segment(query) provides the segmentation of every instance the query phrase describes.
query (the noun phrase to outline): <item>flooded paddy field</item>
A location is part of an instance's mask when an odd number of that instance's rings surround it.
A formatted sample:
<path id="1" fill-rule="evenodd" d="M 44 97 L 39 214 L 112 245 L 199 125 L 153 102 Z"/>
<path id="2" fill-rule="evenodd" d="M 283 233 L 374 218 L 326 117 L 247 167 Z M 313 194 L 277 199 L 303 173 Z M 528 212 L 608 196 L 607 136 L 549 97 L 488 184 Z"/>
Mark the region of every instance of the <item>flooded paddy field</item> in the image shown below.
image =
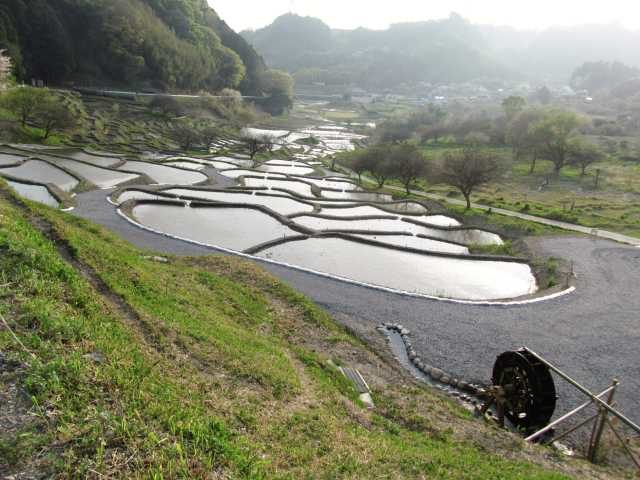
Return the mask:
<path id="1" fill-rule="evenodd" d="M 309 177 L 305 177 L 300 179 L 307 182 L 312 183 L 322 189 L 333 189 L 343 191 L 362 191 L 362 188 L 356 184 L 346 180 L 333 179 L 325 178 Z"/>
<path id="2" fill-rule="evenodd" d="M 336 199 L 366 202 L 390 202 L 394 199 L 391 195 L 372 192 L 337 191 L 333 190 L 323 190 L 321 192 L 321 197 L 328 199 Z"/>
<path id="3" fill-rule="evenodd" d="M 57 155 L 65 156 L 75 160 L 83 161 L 101 167 L 115 167 L 123 161 L 122 157 L 107 155 L 103 153 L 102 155 L 93 152 L 77 151 L 66 152 L 66 151 L 53 152 Z"/>
<path id="4" fill-rule="evenodd" d="M 375 206 L 386 211 L 382 214 L 388 214 L 392 212 L 391 214 L 402 214 L 402 213 L 414 215 L 425 214 L 429 212 L 426 206 L 414 201 L 400 201 L 398 202 L 378 202 Z M 333 212 L 343 208 L 352 208 L 362 206 L 361 202 L 345 200 L 335 200 L 331 201 L 318 201 L 317 204 L 324 209 Z M 323 213 L 324 215 L 337 216 L 341 216 L 340 214 L 328 213 Z M 368 204 L 371 202 L 365 202 Z"/>
<path id="5" fill-rule="evenodd" d="M 285 216 L 307 212 L 311 212 L 315 209 L 313 205 L 296 200 L 287 196 L 272 195 L 268 195 L 257 192 L 249 193 L 239 192 L 197 190 L 185 189 L 167 189 L 162 192 L 184 198 L 194 198 L 202 200 L 231 203 L 243 203 L 249 205 L 258 205 L 266 207 L 279 214 Z"/>
<path id="6" fill-rule="evenodd" d="M 264 164 L 256 168 L 257 170 L 269 173 L 279 173 L 289 175 L 297 175 L 301 176 L 306 175 L 313 173 L 315 169 L 309 166 L 285 165 Z"/>
<path id="7" fill-rule="evenodd" d="M 314 197 L 311 185 L 298 181 L 275 178 L 264 178 L 244 177 L 243 179 L 245 187 L 258 188 L 267 188 L 271 190 L 276 189 L 289 191 L 304 197 Z"/>
<path id="8" fill-rule="evenodd" d="M 69 192 L 73 190 L 81 181 L 63 170 L 41 160 L 33 160 L 29 160 L 17 167 L 13 167 L 0 169 L 0 175 L 6 174 L 16 178 L 43 184 L 52 183 L 62 190 Z"/>
<path id="9" fill-rule="evenodd" d="M 7 166 L 10 166 L 18 164 L 26 160 L 29 157 L 9 154 L 0 153 L 0 168 Z"/>
<path id="10" fill-rule="evenodd" d="M 208 245 L 238 251 L 242 251 L 259 244 L 289 236 L 299 235 L 299 233 L 284 225 L 271 216 L 258 210 L 245 208 L 203 207 L 188 207 L 177 205 L 155 204 L 141 204 L 134 207 L 132 217 L 146 227 L 171 235 Z"/>
<path id="11" fill-rule="evenodd" d="M 199 172 L 189 171 L 169 166 L 137 161 L 128 161 L 118 169 L 136 172 L 141 174 L 145 174 L 154 181 L 159 184 L 174 184 L 191 185 L 207 181 L 209 177 Z"/>
<path id="12" fill-rule="evenodd" d="M 391 232 L 403 232 L 413 234 L 419 234 L 441 238 L 446 241 L 453 241 L 459 243 L 467 243 L 465 242 L 457 242 L 458 235 L 458 231 L 454 230 L 439 230 L 403 221 L 402 218 L 389 216 L 385 218 L 366 219 L 354 218 L 328 218 L 313 216 L 300 216 L 295 218 L 296 223 L 318 231 L 352 231 Z"/>
<path id="13" fill-rule="evenodd" d="M 44 185 L 39 185 L 29 184 L 7 180 L 8 185 L 24 198 L 47 205 L 54 208 L 59 208 L 60 204 L 58 201 L 49 191 Z"/>
<path id="14" fill-rule="evenodd" d="M 228 170 L 220 170 L 218 173 L 223 176 L 234 179 L 238 179 L 241 177 L 249 176 L 263 178 L 265 179 L 270 178 L 278 178 L 287 179 L 287 174 L 271 173 L 267 174 L 258 170 L 246 169 L 230 169 Z"/>
<path id="15" fill-rule="evenodd" d="M 191 161 L 182 160 L 184 161 L 171 161 L 164 163 L 164 165 L 186 169 L 190 170 L 199 171 L 203 170 L 207 165 L 197 162 Z"/>
<path id="16" fill-rule="evenodd" d="M 287 242 L 264 250 L 256 254 L 260 257 L 359 282 L 409 292 L 455 299 L 476 300 L 492 300 L 517 297 L 535 293 L 537 289 L 535 278 L 529 266 L 525 264 L 508 262 L 467 260 L 456 258 L 444 258 L 391 249 L 335 238 L 311 238 Z"/>
<path id="17" fill-rule="evenodd" d="M 442 241 L 438 241 L 420 237 L 413 235 L 389 235 L 373 234 L 369 235 L 361 234 L 355 234 L 354 236 L 368 240 L 374 240 L 378 242 L 400 247 L 422 250 L 432 252 L 448 253 L 458 255 L 465 255 L 469 254 L 468 248 L 463 246 L 452 243 Z"/>
<path id="18" fill-rule="evenodd" d="M 105 168 L 99 167 L 78 161 L 64 158 L 55 158 L 56 165 L 59 165 L 87 180 L 99 188 L 111 188 L 120 184 L 132 181 L 140 177 L 138 175 Z"/>

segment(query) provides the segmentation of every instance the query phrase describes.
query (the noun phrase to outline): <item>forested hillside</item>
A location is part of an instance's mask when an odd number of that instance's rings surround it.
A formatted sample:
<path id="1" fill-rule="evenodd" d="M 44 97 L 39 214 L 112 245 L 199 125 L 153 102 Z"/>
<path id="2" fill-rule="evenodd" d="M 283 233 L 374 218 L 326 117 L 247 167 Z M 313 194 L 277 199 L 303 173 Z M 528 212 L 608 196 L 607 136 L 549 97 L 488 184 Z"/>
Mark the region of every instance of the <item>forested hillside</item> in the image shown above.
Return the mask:
<path id="1" fill-rule="evenodd" d="M 47 84 L 106 85 L 166 90 L 214 91 L 226 88 L 238 88 L 248 94 L 261 94 L 270 84 L 265 63 L 253 48 L 227 26 L 205 0 L 3 0 L 0 4 L 0 49 L 7 49 L 15 65 L 15 73 L 19 80 L 29 81 L 33 78 L 44 80 Z"/>
<path id="2" fill-rule="evenodd" d="M 331 84 L 352 84 L 372 88 L 392 88 L 402 84 L 414 84 L 420 82 L 461 82 L 484 76 L 509 76 L 508 71 L 482 52 L 483 38 L 466 20 L 455 14 L 446 20 L 393 25 L 390 29 L 382 31 L 369 30 L 361 28 L 356 30 L 332 30 L 320 20 L 290 14 L 279 17 L 272 25 L 260 30 L 241 33 L 275 67 L 294 73 L 299 83 L 320 82 Z"/>
<path id="3" fill-rule="evenodd" d="M 392 25 L 388 30 L 332 30 L 319 19 L 288 14 L 280 17 L 263 29 L 241 33 L 270 64 L 293 73 L 300 84 L 318 82 L 334 85 L 354 85 L 366 88 L 391 88 L 422 83 L 459 83 L 484 77 L 539 82 L 557 82 L 568 83 L 573 71 L 586 62 L 619 62 L 640 68 L 640 50 L 629 47 L 640 43 L 640 32 L 629 31 L 619 25 L 556 28 L 540 31 L 522 31 L 509 27 L 499 27 L 472 24 L 456 13 L 445 19 Z"/>

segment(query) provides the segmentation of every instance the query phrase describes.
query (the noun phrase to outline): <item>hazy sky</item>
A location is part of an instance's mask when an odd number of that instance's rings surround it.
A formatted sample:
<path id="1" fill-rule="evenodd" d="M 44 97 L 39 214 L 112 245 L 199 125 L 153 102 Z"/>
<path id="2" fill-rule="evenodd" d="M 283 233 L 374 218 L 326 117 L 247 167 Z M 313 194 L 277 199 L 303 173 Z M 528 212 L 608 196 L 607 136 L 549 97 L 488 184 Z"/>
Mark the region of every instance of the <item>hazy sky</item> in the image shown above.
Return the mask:
<path id="1" fill-rule="evenodd" d="M 609 0 L 605 2 L 590 0 L 455 0 L 446 1 L 426 0 L 396 0 L 392 1 L 368 0 L 209 0 L 210 4 L 233 29 L 259 28 L 269 24 L 279 15 L 292 11 L 300 15 L 319 17 L 334 28 L 354 28 L 360 26 L 372 28 L 385 28 L 392 23 L 443 18 L 453 11 L 457 12 L 474 23 L 509 25 L 520 28 L 538 29 L 556 25 L 572 25 L 590 23 L 610 23 L 617 22 L 629 28 L 640 29 L 640 0 Z"/>

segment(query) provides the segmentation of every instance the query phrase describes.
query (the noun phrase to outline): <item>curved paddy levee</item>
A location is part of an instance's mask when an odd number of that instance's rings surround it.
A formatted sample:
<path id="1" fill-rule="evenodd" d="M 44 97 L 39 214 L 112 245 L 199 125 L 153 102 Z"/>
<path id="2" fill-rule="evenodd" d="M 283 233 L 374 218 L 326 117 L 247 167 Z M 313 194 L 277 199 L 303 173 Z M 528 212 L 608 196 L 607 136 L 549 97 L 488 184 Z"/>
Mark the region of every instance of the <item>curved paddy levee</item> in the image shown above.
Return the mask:
<path id="1" fill-rule="evenodd" d="M 23 156 L 11 154 L 0 153 L 0 168 L 5 167 L 13 166 L 17 166 L 29 158 L 27 156 Z"/>
<path id="2" fill-rule="evenodd" d="M 133 200 L 141 201 L 146 200 L 165 200 L 172 197 L 168 195 L 163 195 L 161 191 L 153 192 L 145 190 L 137 189 L 133 188 L 122 191 L 115 195 L 110 198 L 111 202 L 116 205 L 121 205 L 128 201 Z"/>
<path id="3" fill-rule="evenodd" d="M 252 176 L 258 178 L 280 178 L 284 179 L 288 177 L 284 174 L 272 173 L 267 174 L 258 170 L 246 169 L 230 169 L 226 170 L 221 170 L 217 173 L 228 178 L 237 179 L 241 177 Z"/>
<path id="4" fill-rule="evenodd" d="M 356 206 L 343 208 L 331 208 L 323 207 L 319 213 L 319 215 L 328 217 L 341 218 L 373 216 L 397 216 L 397 212 L 395 212 L 371 205 L 360 205 Z M 425 224 L 434 225 L 445 227 L 457 227 L 462 226 L 460 222 L 454 218 L 443 215 L 429 215 L 411 214 L 411 219 Z"/>
<path id="5" fill-rule="evenodd" d="M 258 166 L 256 170 L 268 173 L 278 173 L 288 175 L 295 175 L 302 176 L 313 173 L 315 169 L 309 166 L 285 165 L 274 165 L 265 164 Z"/>
<path id="6" fill-rule="evenodd" d="M 58 208 L 60 207 L 60 203 L 54 195 L 49 190 L 45 185 L 34 184 L 30 183 L 24 183 L 11 180 L 6 180 L 7 184 L 21 196 L 27 199 L 47 205 L 51 207 Z"/>
<path id="7" fill-rule="evenodd" d="M 241 252 L 254 246 L 274 240 L 299 235 L 298 231 L 292 229 L 273 216 L 256 207 L 204 204 L 187 206 L 173 202 L 142 202 L 135 205 L 130 212 L 133 219 L 145 227 L 171 236 L 206 245 Z"/>
<path id="8" fill-rule="evenodd" d="M 445 253 L 455 255 L 468 255 L 469 251 L 468 247 L 448 242 L 435 240 L 408 234 L 400 234 L 388 233 L 379 232 L 381 233 L 361 234 L 351 234 L 352 236 L 366 240 L 379 242 L 387 245 L 409 249 L 421 250 L 427 252 L 432 252 Z"/>
<path id="9" fill-rule="evenodd" d="M 494 245 L 503 245 L 504 243 L 502 239 L 498 234 L 478 229 L 461 227 L 456 229 L 427 229 L 430 231 L 425 236 L 451 242 L 470 246 L 473 245 L 487 246 Z"/>
<path id="10" fill-rule="evenodd" d="M 272 159 L 265 162 L 264 161 L 264 165 L 275 166 L 306 167 L 310 166 L 307 163 L 293 160 Z"/>
<path id="11" fill-rule="evenodd" d="M 345 190 L 341 190 L 321 189 L 321 197 L 328 199 L 337 199 L 354 201 L 365 202 L 389 202 L 393 201 L 392 195 L 372 192 L 357 192 Z"/>
<path id="12" fill-rule="evenodd" d="M 64 191 L 69 192 L 79 185 L 80 179 L 42 160 L 34 159 L 25 161 L 21 166 L 0 169 L 0 175 L 5 174 L 19 180 L 30 181 L 43 184 L 52 184 Z"/>
<path id="13" fill-rule="evenodd" d="M 267 194 L 257 191 L 249 193 L 242 191 L 216 190 L 186 189 L 171 188 L 162 190 L 162 193 L 168 194 L 183 198 L 229 203 L 240 203 L 250 205 L 256 205 L 265 207 L 283 216 L 287 216 L 305 212 L 309 213 L 314 211 L 314 205 L 310 203 L 300 201 L 284 195 L 275 195 Z"/>
<path id="14" fill-rule="evenodd" d="M 238 168 L 236 167 L 247 168 L 253 166 L 254 162 L 247 156 L 241 156 L 237 153 L 235 157 L 222 156 L 217 156 L 212 159 L 212 161 L 218 161 L 232 164 L 233 166 L 229 168 Z"/>
<path id="15" fill-rule="evenodd" d="M 429 209 L 424 205 L 418 202 L 404 200 L 388 202 L 361 202 L 349 200 L 338 200 L 340 199 L 331 200 L 323 199 L 316 202 L 322 209 L 331 209 L 331 211 L 336 211 L 339 209 L 353 208 L 364 205 L 369 205 L 384 210 L 385 215 L 390 212 L 394 214 L 421 215 L 429 213 Z M 342 216 L 336 215 L 332 213 L 331 216 Z"/>
<path id="16" fill-rule="evenodd" d="M 331 179 L 322 177 L 304 177 L 301 179 L 307 182 L 312 183 L 321 189 L 331 189 L 341 191 L 364 191 L 361 187 L 355 183 L 348 180 L 335 179 Z M 295 179 L 296 177 L 295 175 L 291 176 Z"/>
<path id="17" fill-rule="evenodd" d="M 502 244 L 500 237 L 492 233 L 478 230 L 462 230 L 440 227 L 436 224 L 423 224 L 408 222 L 403 218 L 390 216 L 363 218 L 350 218 L 328 217 L 317 215 L 302 215 L 294 218 L 296 224 L 318 231 L 359 232 L 357 233 L 375 232 L 406 233 L 414 235 L 420 235 L 449 242 L 466 245 L 479 244 Z M 448 219 L 448 217 L 434 216 L 434 218 L 441 218 Z"/>
<path id="18" fill-rule="evenodd" d="M 207 165 L 197 162 L 193 161 L 181 160 L 176 161 L 172 161 L 164 162 L 163 165 L 171 166 L 172 167 L 176 167 L 189 170 L 200 171 L 204 169 Z"/>
<path id="19" fill-rule="evenodd" d="M 343 238 L 315 237 L 306 239 L 295 239 L 259 251 L 255 256 L 319 273 L 361 283 L 407 292 L 459 300 L 485 301 L 509 299 L 534 294 L 537 290 L 536 281 L 530 267 L 524 263 L 441 257 L 351 241 Z"/>
<path id="20" fill-rule="evenodd" d="M 267 188 L 271 190 L 285 190 L 306 198 L 311 198 L 315 197 L 311 185 L 302 181 L 286 179 L 274 178 L 270 177 L 266 178 L 253 177 L 249 176 L 244 176 L 242 179 L 244 187 L 257 188 Z"/>
<path id="21" fill-rule="evenodd" d="M 138 174 L 100 167 L 76 160 L 59 157 L 52 157 L 51 161 L 78 175 L 100 188 L 107 189 L 125 183 L 132 181 L 139 178 Z"/>
<path id="22" fill-rule="evenodd" d="M 122 157 L 116 155 L 104 153 L 90 152 L 81 150 L 79 151 L 64 152 L 66 151 L 54 152 L 58 155 L 63 155 L 75 160 L 79 160 L 85 162 L 101 167 L 113 167 L 119 164 L 123 161 Z"/>
<path id="23" fill-rule="evenodd" d="M 240 167 L 245 167 L 239 163 L 233 163 L 229 161 L 213 160 L 206 160 L 206 163 L 218 170 L 222 170 L 237 169 Z"/>
<path id="24" fill-rule="evenodd" d="M 139 161 L 128 161 L 119 168 L 120 170 L 133 171 L 141 174 L 145 174 L 154 181 L 159 184 L 186 185 L 191 185 L 208 181 L 208 177 L 202 173 L 170 166 Z"/>

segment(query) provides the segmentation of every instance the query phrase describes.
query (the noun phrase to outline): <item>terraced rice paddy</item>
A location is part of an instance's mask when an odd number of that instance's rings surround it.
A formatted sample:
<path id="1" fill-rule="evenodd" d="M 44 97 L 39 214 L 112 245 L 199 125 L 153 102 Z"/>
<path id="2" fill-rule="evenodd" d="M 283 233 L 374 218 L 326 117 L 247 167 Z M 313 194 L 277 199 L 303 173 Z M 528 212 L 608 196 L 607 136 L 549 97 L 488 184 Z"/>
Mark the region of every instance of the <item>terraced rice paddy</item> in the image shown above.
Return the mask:
<path id="1" fill-rule="evenodd" d="M 269 173 L 279 173 L 289 175 L 305 175 L 313 173 L 314 169 L 310 167 L 306 167 L 293 165 L 283 166 L 285 165 L 270 165 L 264 164 L 257 168 L 257 170 Z"/>
<path id="2" fill-rule="evenodd" d="M 138 225 L 150 230 L 187 241 L 238 252 L 257 251 L 259 257 L 351 281 L 408 292 L 470 300 L 490 300 L 516 297 L 536 292 L 535 279 L 528 265 L 499 259 L 485 261 L 469 255 L 469 245 L 499 245 L 503 240 L 494 233 L 462 227 L 458 220 L 442 215 L 431 215 L 426 205 L 413 201 L 394 201 L 391 195 L 364 190 L 348 178 L 323 166 L 317 157 L 342 149 L 349 149 L 361 137 L 342 129 L 314 129 L 296 132 L 250 129 L 252 135 L 269 135 L 282 144 L 313 135 L 319 142 L 314 148 L 288 143 L 292 149 L 305 151 L 304 159 L 275 159 L 256 163 L 237 152 L 227 156 L 196 158 L 186 156 L 140 155 L 153 161 L 127 160 L 105 153 L 58 149 L 37 152 L 47 160 L 28 160 L 9 149 L 0 154 L 0 175 L 29 179 L 37 183 L 52 183 L 63 190 L 73 191 L 83 179 L 88 187 L 110 188 L 140 180 L 174 187 L 130 187 L 110 197 L 115 204 L 129 206 L 121 212 Z M 43 185 L 27 185 L 13 180 L 11 186 L 24 196 L 57 208 L 58 202 Z M 235 181 L 235 188 L 188 187 L 197 184 L 208 184 L 211 170 L 212 166 L 219 174 Z M 220 140 L 225 150 L 242 148 L 240 143 Z M 308 176 L 319 172 L 324 170 L 325 176 Z M 20 166 L 7 166 L 23 161 Z"/>
<path id="3" fill-rule="evenodd" d="M 23 162 L 28 157 L 23 157 L 16 155 L 8 154 L 4 154 L 0 153 L 0 167 L 9 166 L 17 164 Z"/>
<path id="4" fill-rule="evenodd" d="M 137 161 L 128 161 L 118 169 L 136 172 L 141 174 L 145 174 L 154 181 L 159 184 L 171 184 L 192 185 L 206 181 L 208 177 L 202 173 L 184 170 L 169 166 Z"/>
<path id="5" fill-rule="evenodd" d="M 18 194 L 27 199 L 30 200 L 45 204 L 54 208 L 58 208 L 60 204 L 57 199 L 53 196 L 45 186 L 28 184 L 11 181 L 7 181 L 8 185 L 15 190 Z"/>
<path id="6" fill-rule="evenodd" d="M 437 257 L 364 244 L 337 238 L 313 238 L 288 242 L 264 250 L 258 253 L 260 257 L 359 282 L 415 293 L 456 299 L 475 300 L 490 300 L 518 297 L 534 293 L 537 289 L 535 279 L 528 265 L 519 263 L 469 260 Z"/>
<path id="7" fill-rule="evenodd" d="M 43 184 L 52 183 L 62 190 L 69 192 L 73 190 L 80 182 L 78 179 L 62 170 L 41 160 L 29 160 L 17 167 L 7 168 L 0 169 L 0 175 L 6 174 L 16 178 Z"/>
<path id="8" fill-rule="evenodd" d="M 195 199 L 232 203 L 241 203 L 249 205 L 257 205 L 264 206 L 279 214 L 284 216 L 307 212 L 312 212 L 314 209 L 313 205 L 301 202 L 285 196 L 269 195 L 263 195 L 258 192 L 252 193 L 197 190 L 181 189 L 169 189 L 162 192 L 185 198 L 197 198 Z"/>
<path id="9" fill-rule="evenodd" d="M 286 190 L 304 197 L 314 197 L 311 186 L 302 182 L 291 180 L 275 178 L 265 178 L 243 177 L 244 186 L 254 188 L 267 188 L 271 190 Z"/>
<path id="10" fill-rule="evenodd" d="M 105 168 L 99 167 L 71 159 L 60 158 L 56 160 L 56 164 L 61 166 L 81 177 L 87 180 L 99 188 L 111 188 L 124 183 L 132 181 L 138 178 L 138 175 Z"/>
<path id="11" fill-rule="evenodd" d="M 275 239 L 298 234 L 269 215 L 257 210 L 242 208 L 197 208 L 168 205 L 141 204 L 134 208 L 132 214 L 135 219 L 145 226 L 164 233 L 209 245 L 239 251 L 245 250 L 255 245 Z"/>

